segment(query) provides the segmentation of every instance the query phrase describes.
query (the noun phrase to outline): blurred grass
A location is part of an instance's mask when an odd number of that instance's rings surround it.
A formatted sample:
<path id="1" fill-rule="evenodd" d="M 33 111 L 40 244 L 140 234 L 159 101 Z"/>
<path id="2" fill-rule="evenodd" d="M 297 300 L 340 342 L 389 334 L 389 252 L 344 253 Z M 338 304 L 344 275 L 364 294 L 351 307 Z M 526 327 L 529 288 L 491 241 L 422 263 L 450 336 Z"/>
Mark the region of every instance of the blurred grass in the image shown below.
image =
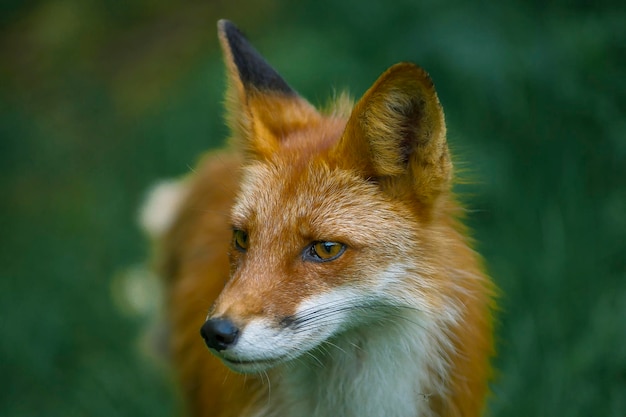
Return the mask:
<path id="1" fill-rule="evenodd" d="M 283 1 L 200 2 L 45 0 L 3 3 L 0 24 L 0 220 L 4 237 L 0 244 L 0 416 L 173 415 L 178 405 L 167 371 L 151 362 L 137 347 L 137 338 L 148 317 L 120 307 L 113 296 L 114 281 L 142 264 L 148 250 L 134 220 L 144 192 L 156 179 L 187 173 L 201 151 L 221 144 L 226 132 L 221 120 L 224 79 L 215 32 L 215 20 L 225 16 L 239 24 L 273 65 L 308 99 L 322 105 L 335 89 L 346 87 L 358 97 L 386 67 L 402 59 L 416 62 L 432 73 L 447 114 L 450 142 L 474 184 L 458 186 L 470 204 L 470 222 L 494 278 L 502 289 L 498 368 L 490 409 L 493 416 L 626 416 L 626 117 L 626 8 L 619 2 L 549 2 L 466 3 L 459 1 L 399 2 L 307 0 L 296 4 Z"/>

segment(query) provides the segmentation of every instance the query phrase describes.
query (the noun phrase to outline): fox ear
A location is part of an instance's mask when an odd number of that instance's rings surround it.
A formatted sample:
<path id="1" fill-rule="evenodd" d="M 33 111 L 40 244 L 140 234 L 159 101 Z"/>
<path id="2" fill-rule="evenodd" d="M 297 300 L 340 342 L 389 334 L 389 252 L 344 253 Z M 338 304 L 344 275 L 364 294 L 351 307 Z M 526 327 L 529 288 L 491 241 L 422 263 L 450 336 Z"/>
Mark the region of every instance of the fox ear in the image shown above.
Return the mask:
<path id="1" fill-rule="evenodd" d="M 233 23 L 227 20 L 219 20 L 218 25 L 218 34 L 222 48 L 229 77 L 229 87 L 227 93 L 228 110 L 227 119 L 232 131 L 238 139 L 242 141 L 245 149 L 256 158 L 266 157 L 273 153 L 283 139 L 291 133 L 300 129 L 320 117 L 316 109 L 294 91 L 249 42 Z"/>
<path id="2" fill-rule="evenodd" d="M 400 63 L 389 68 L 364 95 L 354 107 L 343 135 L 334 150 L 337 161 L 347 161 L 349 168 L 357 170 L 367 177 L 377 181 L 392 194 L 404 194 L 409 191 L 425 204 L 430 204 L 441 193 L 449 189 L 451 180 L 452 168 L 446 140 L 444 115 L 431 79 L 423 69 L 411 63 Z"/>

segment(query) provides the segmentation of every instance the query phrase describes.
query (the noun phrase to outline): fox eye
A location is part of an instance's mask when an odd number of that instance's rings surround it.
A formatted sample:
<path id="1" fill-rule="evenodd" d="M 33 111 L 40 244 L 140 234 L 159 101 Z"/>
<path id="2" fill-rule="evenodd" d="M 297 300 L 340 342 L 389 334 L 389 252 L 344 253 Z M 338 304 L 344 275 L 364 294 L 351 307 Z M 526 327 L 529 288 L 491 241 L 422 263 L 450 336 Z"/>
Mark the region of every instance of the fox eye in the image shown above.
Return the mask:
<path id="1" fill-rule="evenodd" d="M 235 229 L 233 232 L 233 243 L 236 249 L 242 252 L 245 252 L 248 248 L 249 242 L 249 238 L 247 232 L 243 231 L 244 230 Z"/>
<path id="2" fill-rule="evenodd" d="M 316 262 L 325 262 L 334 260 L 341 256 L 346 249 L 346 245 L 336 242 L 322 241 L 312 243 L 305 251 L 304 256 L 305 260 Z"/>

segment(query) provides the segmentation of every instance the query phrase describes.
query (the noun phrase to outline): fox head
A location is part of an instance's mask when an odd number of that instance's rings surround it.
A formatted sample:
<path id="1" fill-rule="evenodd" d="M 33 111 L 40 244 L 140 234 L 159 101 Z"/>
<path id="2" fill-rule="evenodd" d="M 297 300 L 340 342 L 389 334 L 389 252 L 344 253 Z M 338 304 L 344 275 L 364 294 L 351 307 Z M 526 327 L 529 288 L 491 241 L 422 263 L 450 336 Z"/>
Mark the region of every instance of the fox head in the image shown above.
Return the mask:
<path id="1" fill-rule="evenodd" d="M 201 332 L 210 349 L 234 370 L 243 373 L 263 371 L 332 342 L 341 335 L 377 323 L 390 323 L 405 310 L 411 310 L 425 328 L 438 321 L 453 322 L 460 315 L 451 299 L 456 297 L 450 287 L 458 285 L 445 276 L 451 259 L 447 249 L 454 240 L 454 207 L 450 196 L 452 165 L 447 145 L 443 112 L 429 74 L 414 64 L 401 63 L 389 68 L 348 112 L 339 105 L 330 112 L 321 112 L 296 93 L 248 42 L 231 22 L 219 21 L 219 35 L 229 75 L 228 120 L 234 136 L 234 146 L 245 155 L 241 183 L 231 215 L 230 277 L 211 310 Z"/>

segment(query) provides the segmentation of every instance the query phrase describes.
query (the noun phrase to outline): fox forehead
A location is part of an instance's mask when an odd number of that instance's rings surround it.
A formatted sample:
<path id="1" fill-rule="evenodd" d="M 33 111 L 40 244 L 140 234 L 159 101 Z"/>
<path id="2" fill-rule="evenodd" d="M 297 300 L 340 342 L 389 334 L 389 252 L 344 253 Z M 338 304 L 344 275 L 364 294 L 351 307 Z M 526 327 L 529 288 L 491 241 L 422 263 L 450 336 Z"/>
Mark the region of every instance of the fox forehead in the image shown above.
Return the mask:
<path id="1" fill-rule="evenodd" d="M 241 188 L 232 212 L 233 227 L 247 230 L 252 236 L 257 235 L 265 240 L 290 237 L 313 241 L 317 240 L 338 241 L 355 248 L 383 244 L 394 247 L 415 237 L 414 216 L 404 202 L 397 202 L 381 192 L 376 183 L 360 177 L 351 171 L 330 166 L 323 157 L 317 157 L 305 164 L 295 164 L 280 158 L 267 162 L 256 162 L 243 168 Z"/>

